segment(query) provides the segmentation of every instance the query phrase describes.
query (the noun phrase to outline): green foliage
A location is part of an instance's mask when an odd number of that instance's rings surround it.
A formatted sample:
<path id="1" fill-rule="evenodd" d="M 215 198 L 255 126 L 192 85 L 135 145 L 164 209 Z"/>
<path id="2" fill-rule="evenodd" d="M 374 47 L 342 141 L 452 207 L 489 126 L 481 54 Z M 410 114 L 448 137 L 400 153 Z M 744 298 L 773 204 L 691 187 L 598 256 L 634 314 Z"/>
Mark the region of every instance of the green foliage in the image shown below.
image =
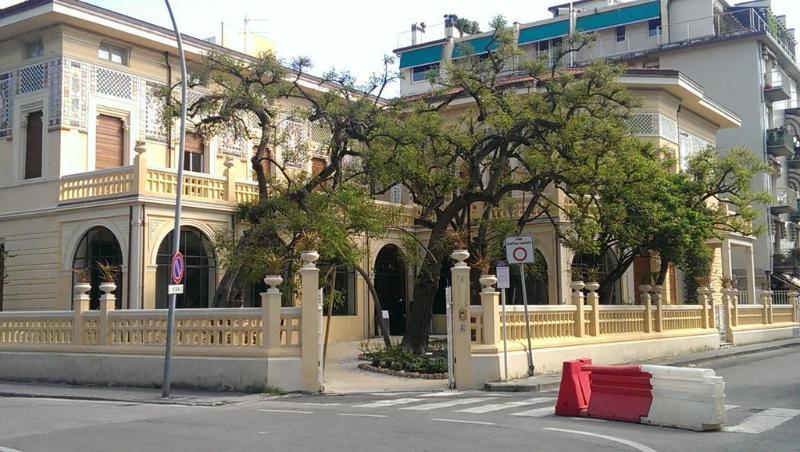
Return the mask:
<path id="1" fill-rule="evenodd" d="M 407 350 L 402 344 L 394 344 L 389 347 L 385 347 L 365 341 L 361 343 L 359 347 L 363 359 L 370 362 L 372 366 L 401 371 L 414 372 L 427 374 L 434 373 L 447 373 L 447 363 L 446 356 L 442 356 L 442 350 L 435 350 L 430 356 L 426 355 L 417 355 Z"/>
<path id="2" fill-rule="evenodd" d="M 459 17 L 455 22 L 454 26 L 459 32 L 460 36 L 473 34 L 477 34 L 481 32 L 479 23 L 476 21 L 472 21 L 463 17 Z"/>

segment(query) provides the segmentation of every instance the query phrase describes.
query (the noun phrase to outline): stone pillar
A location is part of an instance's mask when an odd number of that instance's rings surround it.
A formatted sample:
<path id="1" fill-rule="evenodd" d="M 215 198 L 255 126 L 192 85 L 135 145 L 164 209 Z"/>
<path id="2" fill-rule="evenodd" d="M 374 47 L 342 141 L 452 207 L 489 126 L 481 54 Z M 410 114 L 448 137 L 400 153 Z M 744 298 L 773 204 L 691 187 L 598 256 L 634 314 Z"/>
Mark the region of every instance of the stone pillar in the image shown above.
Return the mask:
<path id="1" fill-rule="evenodd" d="M 134 158 L 134 183 L 131 189 L 137 194 L 147 193 L 147 160 L 145 154 L 146 150 L 145 141 L 137 141 L 134 150 L 136 154 Z"/>
<path id="2" fill-rule="evenodd" d="M 283 278 L 278 275 L 268 275 L 263 279 L 268 288 L 266 292 L 261 293 L 262 340 L 262 348 L 268 352 L 281 346 L 280 330 L 281 322 L 281 293 L 277 287 L 283 282 Z"/>
<path id="3" fill-rule="evenodd" d="M 798 318 L 798 291 L 789 291 L 789 300 L 792 307 L 792 322 L 800 322 L 800 318 Z"/>
<path id="4" fill-rule="evenodd" d="M 708 308 L 709 314 L 708 312 L 709 326 L 711 328 L 718 328 L 716 317 L 716 309 L 713 296 L 713 289 L 710 287 L 705 287 L 706 293 L 706 297 Z"/>
<path id="5" fill-rule="evenodd" d="M 733 304 L 732 301 L 732 289 L 728 288 L 722 288 L 721 295 L 723 306 L 723 310 L 726 328 L 726 340 L 729 342 L 733 342 L 733 334 L 732 329 L 737 323 L 737 314 L 732 307 L 732 303 L 735 307 L 735 299 Z"/>
<path id="6" fill-rule="evenodd" d="M 732 278 L 732 264 L 731 247 L 729 239 L 723 239 L 721 248 L 722 266 L 722 278 Z"/>
<path id="7" fill-rule="evenodd" d="M 319 392 L 323 389 L 322 368 L 322 306 L 318 295 L 319 287 L 319 270 L 314 263 L 319 258 L 319 254 L 313 250 L 301 253 L 303 264 L 300 270 L 301 280 L 301 314 L 302 328 L 301 339 L 302 361 L 302 390 L 310 392 Z"/>
<path id="8" fill-rule="evenodd" d="M 501 338 L 501 322 L 499 310 L 500 297 L 500 293 L 495 290 L 493 286 L 497 283 L 497 278 L 493 275 L 484 275 L 479 279 L 483 287 L 480 295 L 482 310 L 482 327 L 483 343 L 493 345 L 499 342 Z"/>
<path id="9" fill-rule="evenodd" d="M 452 285 L 451 292 L 453 304 L 452 316 L 453 328 L 454 377 L 457 389 L 469 389 L 473 387 L 472 376 L 471 345 L 470 310 L 470 283 L 469 279 L 470 269 L 464 261 L 470 256 L 466 250 L 456 250 L 450 255 L 456 262 L 451 270 L 452 276 Z"/>
<path id="10" fill-rule="evenodd" d="M 588 282 L 585 286 L 588 291 L 587 302 L 592 308 L 589 325 L 590 329 L 589 334 L 596 337 L 600 335 L 600 330 L 599 295 L 595 292 L 599 288 L 599 284 L 595 282 Z"/>
<path id="11" fill-rule="evenodd" d="M 110 335 L 109 313 L 115 310 L 116 298 L 113 292 L 116 288 L 115 283 L 101 283 L 100 290 L 104 293 L 100 297 L 100 308 L 99 331 L 98 345 L 110 345 L 112 342 Z"/>
<path id="12" fill-rule="evenodd" d="M 225 194 L 225 200 L 229 202 L 236 203 L 235 185 L 235 181 L 232 169 L 234 163 L 232 158 L 227 157 L 224 162 L 225 169 L 224 174 L 226 179 Z"/>
<path id="13" fill-rule="evenodd" d="M 762 322 L 765 326 L 772 323 L 772 305 L 771 301 L 772 295 L 772 291 L 768 290 L 761 291 L 762 317 Z"/>
<path id="14" fill-rule="evenodd" d="M 708 288 L 700 286 L 697 290 L 698 294 L 697 296 L 699 305 L 701 306 L 702 310 L 701 316 L 702 320 L 702 328 L 706 329 L 710 328 L 709 316 L 708 307 L 709 306 L 708 299 Z"/>
<path id="15" fill-rule="evenodd" d="M 585 334 L 585 312 L 584 295 L 582 291 L 585 285 L 582 281 L 573 281 L 569 284 L 572 290 L 572 304 L 576 305 L 576 310 L 574 328 L 574 335 L 577 337 L 583 337 Z"/>
<path id="16" fill-rule="evenodd" d="M 82 345 L 84 333 L 83 322 L 83 313 L 89 310 L 90 302 L 90 297 L 87 292 L 91 289 L 91 285 L 87 283 L 79 283 L 74 286 L 75 301 L 73 307 L 74 314 L 73 323 L 73 332 L 72 341 L 74 345 Z"/>
<path id="17" fill-rule="evenodd" d="M 653 330 L 656 332 L 663 332 L 663 313 L 662 290 L 662 286 L 658 285 L 654 285 L 652 297 L 655 305 L 655 312 Z"/>
<path id="18" fill-rule="evenodd" d="M 651 299 L 650 292 L 652 289 L 651 285 L 644 284 L 639 286 L 640 296 L 641 301 L 645 308 L 644 315 L 644 333 L 651 333 L 653 329 L 652 315 L 651 308 Z"/>

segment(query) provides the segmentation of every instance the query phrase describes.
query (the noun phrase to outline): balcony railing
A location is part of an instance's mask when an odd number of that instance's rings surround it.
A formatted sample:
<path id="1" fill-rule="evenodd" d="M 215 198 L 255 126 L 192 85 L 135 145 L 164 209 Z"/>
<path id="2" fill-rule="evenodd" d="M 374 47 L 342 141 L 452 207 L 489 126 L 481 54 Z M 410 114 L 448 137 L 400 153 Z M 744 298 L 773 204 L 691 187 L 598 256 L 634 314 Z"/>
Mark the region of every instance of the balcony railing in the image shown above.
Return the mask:
<path id="1" fill-rule="evenodd" d="M 764 90 L 765 98 L 772 102 L 784 101 L 791 99 L 791 88 L 787 77 L 783 71 L 773 71 L 764 75 Z"/>
<path id="2" fill-rule="evenodd" d="M 176 193 L 178 177 L 175 169 L 148 167 L 144 156 L 138 156 L 135 161 L 134 165 L 67 176 L 60 179 L 58 186 L 58 203 L 60 204 L 134 196 L 163 197 L 173 199 Z M 235 181 L 227 177 L 221 177 L 198 173 L 185 172 L 183 176 L 183 195 L 188 200 L 220 204 L 233 205 L 237 203 L 250 202 L 258 199 L 258 187 L 254 182 Z"/>
<path id="3" fill-rule="evenodd" d="M 781 188 L 775 190 L 773 205 L 771 207 L 772 214 L 790 213 L 797 211 L 797 193 L 792 189 Z"/>
<path id="4" fill-rule="evenodd" d="M 782 127 L 767 130 L 767 149 L 770 154 L 779 157 L 792 157 L 794 154 L 794 142 L 788 130 Z"/>

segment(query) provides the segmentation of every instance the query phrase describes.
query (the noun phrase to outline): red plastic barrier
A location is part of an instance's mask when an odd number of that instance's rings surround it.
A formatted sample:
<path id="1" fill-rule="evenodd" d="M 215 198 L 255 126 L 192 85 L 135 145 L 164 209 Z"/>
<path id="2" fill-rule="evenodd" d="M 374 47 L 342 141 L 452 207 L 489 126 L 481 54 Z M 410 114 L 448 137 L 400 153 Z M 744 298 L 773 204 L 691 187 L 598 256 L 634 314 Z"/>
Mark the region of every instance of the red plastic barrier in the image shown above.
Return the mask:
<path id="1" fill-rule="evenodd" d="M 588 408 L 591 395 L 589 372 L 583 369 L 584 366 L 592 364 L 590 359 L 585 358 L 576 360 L 563 362 L 562 373 L 562 377 L 555 410 L 555 414 L 561 416 L 585 416 Z"/>
<path id="2" fill-rule="evenodd" d="M 582 366 L 582 370 L 590 372 L 591 392 L 591 397 L 589 401 L 588 414 L 591 417 L 639 423 L 641 418 L 648 416 L 652 401 L 652 386 L 650 382 L 651 374 L 641 371 L 639 366 L 588 366 Z"/>

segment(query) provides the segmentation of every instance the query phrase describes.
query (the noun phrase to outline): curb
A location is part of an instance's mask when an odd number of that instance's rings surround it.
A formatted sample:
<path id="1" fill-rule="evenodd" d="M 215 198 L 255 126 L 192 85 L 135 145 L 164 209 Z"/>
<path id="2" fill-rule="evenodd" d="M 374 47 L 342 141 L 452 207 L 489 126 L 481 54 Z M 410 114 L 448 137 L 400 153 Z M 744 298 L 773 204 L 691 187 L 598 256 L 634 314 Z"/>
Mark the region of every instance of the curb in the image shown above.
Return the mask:
<path id="1" fill-rule="evenodd" d="M 39 398 L 48 399 L 71 400 L 109 402 L 130 403 L 160 405 L 174 405 L 189 406 L 210 407 L 223 406 L 238 403 L 238 401 L 196 402 L 169 399 L 165 400 L 145 399 L 130 399 L 110 397 L 89 396 L 54 394 L 29 393 L 19 392 L 10 392 L 0 391 L 0 397 L 13 398 Z"/>
<path id="2" fill-rule="evenodd" d="M 730 358 L 739 357 L 786 348 L 800 346 L 800 339 L 789 339 L 777 344 L 771 344 L 756 348 L 740 348 L 734 347 L 718 350 L 722 352 L 711 356 L 699 357 L 682 359 L 680 358 L 650 361 L 651 364 L 657 364 L 677 366 L 685 366 L 722 360 Z M 484 385 L 485 390 L 497 392 L 537 392 L 546 391 L 559 388 L 560 384 L 560 374 L 549 374 L 537 376 L 532 378 L 553 379 L 553 381 L 531 382 L 522 382 L 518 383 L 510 382 L 488 382 Z"/>

